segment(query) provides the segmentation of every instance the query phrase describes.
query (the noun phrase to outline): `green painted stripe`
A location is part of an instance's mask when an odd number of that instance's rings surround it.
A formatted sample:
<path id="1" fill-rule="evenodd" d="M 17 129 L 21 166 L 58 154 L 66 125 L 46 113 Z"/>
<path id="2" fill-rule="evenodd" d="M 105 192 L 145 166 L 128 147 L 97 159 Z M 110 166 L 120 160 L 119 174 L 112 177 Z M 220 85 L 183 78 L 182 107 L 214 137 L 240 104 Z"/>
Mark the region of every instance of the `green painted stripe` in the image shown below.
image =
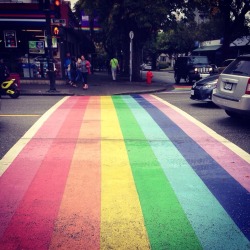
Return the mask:
<path id="1" fill-rule="evenodd" d="M 155 154 L 177 197 L 201 244 L 204 249 L 249 249 L 249 242 L 234 222 L 208 188 L 185 159 L 183 155 L 178 150 L 170 139 L 165 135 L 166 128 L 171 128 L 172 132 L 175 125 L 159 110 L 151 105 L 147 100 L 140 98 L 133 99 L 128 96 L 124 96 L 123 99 L 131 109 L 133 114 L 150 144 Z M 145 107 L 145 111 L 139 107 Z"/>
<path id="2" fill-rule="evenodd" d="M 131 111 L 129 108 L 119 96 L 113 96 L 113 101 L 116 108 L 118 117 L 125 142 L 133 175 L 135 180 L 136 186 L 139 196 L 144 218 L 152 249 L 201 249 L 201 246 L 180 204 L 177 199 L 175 194 L 160 165 L 143 133 Z"/>

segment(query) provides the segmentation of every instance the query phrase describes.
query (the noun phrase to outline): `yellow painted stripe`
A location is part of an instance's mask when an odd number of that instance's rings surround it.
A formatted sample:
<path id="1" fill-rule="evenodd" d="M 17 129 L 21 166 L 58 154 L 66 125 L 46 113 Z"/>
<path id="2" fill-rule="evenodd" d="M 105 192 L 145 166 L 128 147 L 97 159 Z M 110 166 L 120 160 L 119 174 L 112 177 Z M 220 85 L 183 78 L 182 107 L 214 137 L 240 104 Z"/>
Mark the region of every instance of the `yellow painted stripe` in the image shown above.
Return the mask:
<path id="1" fill-rule="evenodd" d="M 102 140 L 101 145 L 102 183 L 101 188 L 102 192 L 101 201 L 101 236 L 100 243 L 101 249 L 149 249 L 149 242 L 140 205 L 131 170 L 125 145 L 114 106 L 111 97 L 101 97 L 101 130 Z"/>

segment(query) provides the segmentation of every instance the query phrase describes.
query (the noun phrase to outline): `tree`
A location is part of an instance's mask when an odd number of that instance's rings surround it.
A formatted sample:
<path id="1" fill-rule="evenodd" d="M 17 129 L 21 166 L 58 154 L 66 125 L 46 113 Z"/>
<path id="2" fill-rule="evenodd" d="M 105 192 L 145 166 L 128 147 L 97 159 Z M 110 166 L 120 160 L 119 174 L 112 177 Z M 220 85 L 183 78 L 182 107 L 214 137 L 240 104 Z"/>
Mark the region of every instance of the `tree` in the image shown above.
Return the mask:
<path id="1" fill-rule="evenodd" d="M 208 8 L 210 9 L 210 13 L 212 17 L 217 17 L 219 16 L 222 21 L 223 29 L 224 30 L 223 35 L 223 40 L 222 55 L 225 60 L 228 53 L 229 47 L 231 42 L 232 42 L 236 39 L 249 34 L 250 29 L 249 22 L 249 15 L 247 17 L 247 13 L 249 14 L 250 8 L 250 0 L 196 0 L 200 10 L 201 9 Z"/>
<path id="2" fill-rule="evenodd" d="M 133 31 L 135 35 L 133 41 L 134 46 L 133 51 L 134 51 L 133 62 L 133 74 L 134 80 L 138 80 L 140 77 L 139 67 L 141 62 L 141 52 L 144 44 L 152 39 L 155 39 L 159 29 L 167 30 L 170 27 L 176 22 L 176 9 L 183 13 L 185 17 L 190 16 L 190 11 L 192 6 L 190 1 L 176 0 L 178 1 L 166 0 L 140 0 L 136 1 L 132 0 L 101 0 L 103 1 L 95 0 L 79 0 L 79 7 L 83 9 L 89 14 L 91 18 L 98 17 L 98 18 L 103 30 L 103 41 L 105 48 L 109 55 L 116 54 L 122 59 L 124 67 L 124 71 L 128 73 L 129 51 L 129 32 Z"/>
<path id="3" fill-rule="evenodd" d="M 203 22 L 199 24 L 194 21 L 182 21 L 178 22 L 175 28 L 171 29 L 166 32 L 162 32 L 158 34 L 157 39 L 157 51 L 171 54 L 180 53 L 184 53 L 186 54 L 191 51 L 195 49 L 195 41 L 203 41 L 217 39 L 223 37 L 223 28 L 221 24 L 221 20 L 218 18 L 214 18 L 206 22 Z"/>

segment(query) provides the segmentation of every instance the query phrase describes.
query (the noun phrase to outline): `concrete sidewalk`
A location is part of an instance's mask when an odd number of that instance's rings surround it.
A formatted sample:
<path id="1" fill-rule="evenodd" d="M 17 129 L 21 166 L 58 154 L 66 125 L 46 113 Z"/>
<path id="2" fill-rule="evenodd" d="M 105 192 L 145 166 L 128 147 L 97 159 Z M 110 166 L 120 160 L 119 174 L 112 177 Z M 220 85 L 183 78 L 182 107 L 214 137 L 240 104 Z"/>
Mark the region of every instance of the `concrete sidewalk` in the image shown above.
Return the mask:
<path id="1" fill-rule="evenodd" d="M 144 93 L 151 93 L 160 92 L 173 89 L 173 86 L 174 85 L 162 82 L 157 82 L 153 81 L 152 84 L 148 85 L 145 79 L 140 82 L 130 82 L 128 78 L 123 77 L 119 76 L 117 81 L 112 81 L 112 77 L 105 72 L 96 72 L 89 76 L 89 90 L 83 90 L 81 85 L 75 88 L 62 82 L 56 81 L 56 86 L 55 84 L 56 91 L 51 91 L 49 83 L 42 82 L 36 81 L 36 83 L 21 83 L 21 95 L 63 95 L 61 96 L 70 95 L 80 95 L 99 96 L 112 95 Z"/>

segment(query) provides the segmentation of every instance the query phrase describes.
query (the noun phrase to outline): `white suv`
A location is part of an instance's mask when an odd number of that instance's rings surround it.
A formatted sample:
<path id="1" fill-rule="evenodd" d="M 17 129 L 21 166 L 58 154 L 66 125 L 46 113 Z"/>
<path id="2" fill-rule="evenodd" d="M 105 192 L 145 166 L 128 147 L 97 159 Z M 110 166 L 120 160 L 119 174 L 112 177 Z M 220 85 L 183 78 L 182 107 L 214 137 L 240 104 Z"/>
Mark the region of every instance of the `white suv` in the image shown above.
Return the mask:
<path id="1" fill-rule="evenodd" d="M 217 83 L 217 87 L 213 91 L 212 100 L 215 104 L 224 109 L 227 114 L 232 117 L 236 117 L 240 115 L 250 115 L 250 54 L 248 55 L 244 55 L 240 56 L 227 67 L 223 71 L 220 76 Z"/>

